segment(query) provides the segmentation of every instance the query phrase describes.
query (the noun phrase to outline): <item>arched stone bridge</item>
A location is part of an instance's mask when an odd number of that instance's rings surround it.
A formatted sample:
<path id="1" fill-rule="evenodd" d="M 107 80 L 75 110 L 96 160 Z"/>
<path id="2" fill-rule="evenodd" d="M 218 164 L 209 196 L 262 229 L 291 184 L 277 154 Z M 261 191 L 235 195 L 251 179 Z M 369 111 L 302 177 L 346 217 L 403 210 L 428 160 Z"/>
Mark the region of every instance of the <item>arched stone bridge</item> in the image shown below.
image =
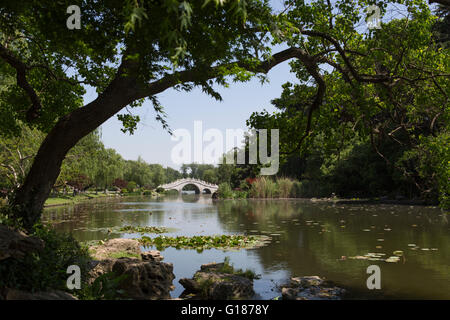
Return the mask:
<path id="1" fill-rule="evenodd" d="M 218 189 L 218 185 L 213 184 L 197 179 L 190 178 L 187 178 L 183 179 L 179 179 L 173 182 L 158 186 L 166 190 L 176 190 L 180 193 L 185 186 L 189 185 L 193 185 L 197 188 L 199 193 L 209 193 L 214 194 Z"/>

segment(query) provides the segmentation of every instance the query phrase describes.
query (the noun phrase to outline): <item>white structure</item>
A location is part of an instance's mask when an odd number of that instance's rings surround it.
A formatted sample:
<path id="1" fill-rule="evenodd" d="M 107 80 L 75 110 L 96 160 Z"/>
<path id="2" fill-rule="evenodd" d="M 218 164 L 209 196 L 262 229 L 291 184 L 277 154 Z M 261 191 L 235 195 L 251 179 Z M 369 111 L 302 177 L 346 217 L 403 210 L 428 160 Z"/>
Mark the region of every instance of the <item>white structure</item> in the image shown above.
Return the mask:
<path id="1" fill-rule="evenodd" d="M 200 193 L 204 193 L 204 191 L 211 194 L 215 193 L 218 189 L 218 185 L 212 184 L 205 181 L 200 180 L 191 178 L 186 178 L 188 179 L 179 179 L 173 182 L 167 184 L 161 185 L 157 188 L 162 188 L 166 190 L 177 190 L 180 194 L 182 190 L 186 185 L 193 185 L 198 189 Z"/>

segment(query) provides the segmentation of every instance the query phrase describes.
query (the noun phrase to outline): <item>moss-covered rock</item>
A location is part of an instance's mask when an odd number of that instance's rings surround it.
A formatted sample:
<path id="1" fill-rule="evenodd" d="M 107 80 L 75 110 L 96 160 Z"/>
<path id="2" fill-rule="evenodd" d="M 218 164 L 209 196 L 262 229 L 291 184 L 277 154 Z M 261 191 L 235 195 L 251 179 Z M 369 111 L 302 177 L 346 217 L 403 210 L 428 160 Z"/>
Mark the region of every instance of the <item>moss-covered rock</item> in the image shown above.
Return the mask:
<path id="1" fill-rule="evenodd" d="M 195 273 L 192 279 L 184 278 L 179 280 L 180 283 L 185 289 L 180 298 L 189 299 L 223 300 L 238 299 L 249 299 L 254 295 L 253 284 L 253 279 L 258 277 L 251 272 L 244 272 L 241 270 L 234 270 L 227 260 L 223 263 L 213 263 L 202 265 L 200 270 Z"/>

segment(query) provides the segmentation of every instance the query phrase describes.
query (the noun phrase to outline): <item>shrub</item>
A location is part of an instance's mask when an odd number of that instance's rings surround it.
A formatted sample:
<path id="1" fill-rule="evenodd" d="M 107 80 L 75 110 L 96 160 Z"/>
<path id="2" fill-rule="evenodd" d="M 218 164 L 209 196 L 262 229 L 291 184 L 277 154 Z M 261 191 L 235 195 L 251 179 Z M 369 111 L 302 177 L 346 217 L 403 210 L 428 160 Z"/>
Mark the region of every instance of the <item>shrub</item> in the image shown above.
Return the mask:
<path id="1" fill-rule="evenodd" d="M 225 182 L 220 184 L 217 192 L 220 199 L 221 198 L 233 198 L 233 192 L 230 185 L 227 183 Z"/>
<path id="2" fill-rule="evenodd" d="M 80 268 L 83 282 L 85 282 L 88 270 L 88 261 L 91 260 L 87 247 L 82 247 L 71 235 L 65 234 L 61 234 L 42 225 L 37 225 L 31 235 L 35 236 L 41 239 L 45 242 L 45 247 L 41 252 L 28 254 L 20 261 L 10 258 L 0 261 L 0 287 L 8 287 L 28 291 L 43 291 L 51 289 L 67 290 L 66 283 L 68 276 L 66 272 L 69 265 L 78 265 Z"/>
<path id="3" fill-rule="evenodd" d="M 127 186 L 127 191 L 130 193 L 134 192 L 134 191 L 137 187 L 137 186 L 136 182 L 132 181 L 130 181 Z"/>
<path id="4" fill-rule="evenodd" d="M 291 190 L 294 184 L 292 180 L 288 178 L 279 178 L 276 183 L 278 192 L 278 196 L 281 198 L 287 198 L 291 196 Z"/>
<path id="5" fill-rule="evenodd" d="M 438 136 L 420 137 L 420 144 L 413 149 L 404 152 L 402 156 L 397 162 L 397 166 L 401 167 L 406 177 L 403 179 L 415 183 L 420 183 L 422 186 L 420 197 L 431 202 L 440 202 L 440 206 L 446 209 L 450 209 L 450 134 L 446 133 L 442 133 Z"/>
<path id="6" fill-rule="evenodd" d="M 260 177 L 253 182 L 251 186 L 250 192 L 250 196 L 254 198 L 273 198 L 277 196 L 278 196 L 276 183 L 271 180 L 271 179 L 264 177 Z"/>
<path id="7" fill-rule="evenodd" d="M 291 197 L 295 198 L 299 198 L 302 197 L 302 183 L 298 181 L 294 181 L 291 190 Z"/>
<path id="8" fill-rule="evenodd" d="M 240 189 L 244 191 L 248 191 L 250 189 L 251 185 L 252 184 L 248 183 L 247 178 L 246 180 L 242 180 L 240 183 L 239 188 Z"/>
<path id="9" fill-rule="evenodd" d="M 164 194 L 174 196 L 179 195 L 179 191 L 174 189 L 172 189 L 170 190 L 164 191 Z"/>
<path id="10" fill-rule="evenodd" d="M 79 299 L 88 300 L 113 300 L 126 298 L 124 291 L 120 289 L 121 283 L 127 279 L 128 275 L 124 274 L 120 276 L 116 276 L 113 272 L 109 272 L 101 275 L 95 279 L 91 285 L 82 286 L 81 290 L 77 290 L 76 294 Z"/>
<path id="11" fill-rule="evenodd" d="M 127 187 L 128 183 L 127 181 L 119 178 L 118 178 L 113 181 L 112 185 L 120 189 L 125 189 Z"/>
<path id="12" fill-rule="evenodd" d="M 254 271 L 250 269 L 246 269 L 245 271 L 241 269 L 235 269 L 233 264 L 230 263 L 230 259 L 228 256 L 224 258 L 223 266 L 217 270 L 218 272 L 232 274 L 240 276 L 245 277 L 251 280 L 258 279 L 260 279 L 260 275 L 257 275 Z"/>
<path id="13" fill-rule="evenodd" d="M 234 191 L 233 192 L 233 198 L 244 199 L 242 198 L 247 198 L 248 196 L 248 192 L 241 190 L 236 190 Z"/>

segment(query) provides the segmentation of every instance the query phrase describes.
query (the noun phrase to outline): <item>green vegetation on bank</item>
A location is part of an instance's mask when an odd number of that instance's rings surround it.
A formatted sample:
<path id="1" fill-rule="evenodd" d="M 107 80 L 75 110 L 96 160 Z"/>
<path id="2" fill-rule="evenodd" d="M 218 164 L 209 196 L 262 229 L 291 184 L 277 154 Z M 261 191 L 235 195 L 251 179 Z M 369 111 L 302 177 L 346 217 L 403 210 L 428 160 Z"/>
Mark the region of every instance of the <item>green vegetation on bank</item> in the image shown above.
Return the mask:
<path id="1" fill-rule="evenodd" d="M 80 267 L 83 286 L 86 285 L 88 267 L 88 263 L 91 259 L 87 247 L 81 245 L 68 234 L 62 234 L 42 225 L 37 225 L 30 235 L 41 239 L 44 243 L 43 249 L 38 252 L 28 254 L 20 260 L 12 259 L 0 260 L 0 288 L 14 288 L 31 292 L 42 291 L 53 289 L 67 291 L 67 275 L 66 270 L 71 265 L 77 265 Z M 75 294 L 77 292 L 69 292 Z"/>
<path id="2" fill-rule="evenodd" d="M 115 150 L 105 148 L 101 140 L 99 131 L 94 131 L 81 140 L 76 146 L 71 149 L 62 164 L 61 171 L 51 193 L 46 205 L 65 204 L 77 203 L 85 198 L 93 198 L 105 196 L 105 191 L 112 191 L 127 195 L 155 195 L 154 189 L 159 185 L 182 177 L 180 172 L 169 167 L 165 168 L 158 164 L 148 164 L 140 157 L 136 160 L 124 160 Z M 21 124 L 21 135 L 17 137 L 2 137 L 0 145 L 0 196 L 5 197 L 23 184 L 26 174 L 32 165 L 32 161 L 44 137 L 42 133 L 37 130 L 29 129 L 25 124 Z"/>
<path id="3" fill-rule="evenodd" d="M 182 236 L 172 237 L 160 236 L 153 238 L 145 236 L 141 238 L 137 239 L 143 246 L 154 246 L 159 250 L 169 247 L 174 247 L 178 249 L 186 248 L 189 249 L 195 249 L 199 251 L 214 248 L 226 250 L 247 248 L 245 249 L 262 246 L 270 241 L 270 237 L 259 235 L 243 236 L 245 235 L 217 235 L 215 236 L 191 236 L 193 237 Z"/>
<path id="4" fill-rule="evenodd" d="M 305 198 L 319 196 L 327 196 L 332 195 L 330 186 L 325 185 L 320 185 L 307 180 L 299 181 L 289 178 L 272 178 L 263 176 L 251 180 L 251 182 L 247 184 L 241 184 L 241 188 L 233 190 L 229 184 L 225 183 L 219 184 L 218 196 L 223 199 L 256 198 L 265 199 L 270 198 Z M 324 191 L 328 187 L 328 192 Z"/>
<path id="5" fill-rule="evenodd" d="M 59 195 L 54 197 L 50 197 L 46 200 L 45 205 L 46 206 L 70 205 L 84 202 L 97 199 L 106 199 L 110 198 L 115 197 L 115 194 L 107 194 L 100 192 L 96 193 L 80 193 L 75 196 L 67 195 Z"/>
<path id="6" fill-rule="evenodd" d="M 260 279 L 260 275 L 257 275 L 254 271 L 250 269 L 246 269 L 245 271 L 242 269 L 235 269 L 234 265 L 230 263 L 230 256 L 229 258 L 228 256 L 224 258 L 223 266 L 222 264 L 219 268 L 215 269 L 215 273 L 216 272 L 231 274 L 241 276 L 249 279 L 252 280 L 256 279 Z"/>
<path id="7" fill-rule="evenodd" d="M 92 258 L 87 244 L 83 244 L 74 239 L 71 234 L 60 233 L 47 226 L 37 223 L 27 235 L 34 237 L 32 241 L 42 241 L 42 248 L 26 254 L 22 258 L 4 257 L 0 261 L 0 288 L 12 288 L 28 292 L 44 292 L 58 290 L 73 294 L 77 299 L 90 300 L 108 300 L 124 298 L 123 293 L 119 288 L 120 283 L 126 279 L 126 274 L 118 277 L 112 271 L 99 276 L 92 282 L 88 281 Z M 81 290 L 70 290 L 67 286 L 67 268 L 72 265 L 80 266 L 81 278 Z M 23 231 L 21 223 L 6 216 L 4 210 L 0 214 L 0 224 L 15 230 Z M 131 257 L 130 253 L 117 253 L 110 258 Z"/>

